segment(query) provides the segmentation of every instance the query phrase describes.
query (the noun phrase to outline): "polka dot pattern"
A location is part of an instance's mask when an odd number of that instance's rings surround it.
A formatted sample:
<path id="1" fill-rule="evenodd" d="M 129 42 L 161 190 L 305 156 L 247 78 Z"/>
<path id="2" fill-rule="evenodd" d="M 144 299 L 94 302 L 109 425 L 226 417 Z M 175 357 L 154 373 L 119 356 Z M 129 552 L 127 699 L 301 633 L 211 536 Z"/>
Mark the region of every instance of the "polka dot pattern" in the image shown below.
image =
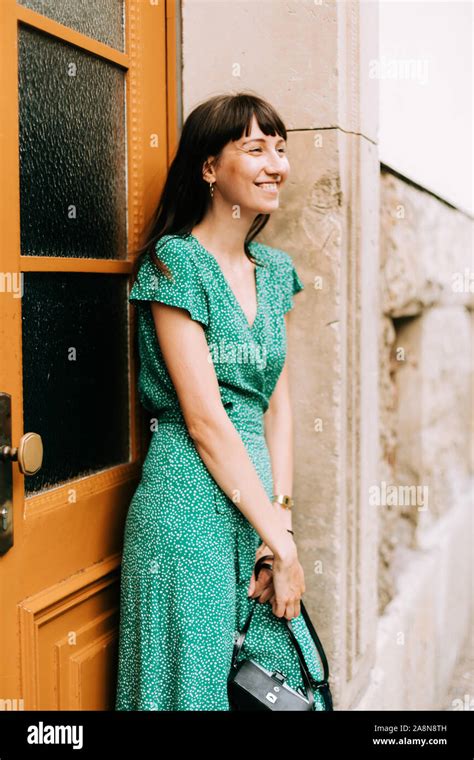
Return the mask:
<path id="1" fill-rule="evenodd" d="M 121 576 L 118 675 L 115 710 L 229 710 L 227 683 L 236 631 L 241 629 L 253 604 L 256 608 L 239 659 L 250 657 L 266 668 L 285 672 L 290 687 L 303 687 L 298 658 L 284 620 L 274 616 L 270 603 L 260 604 L 246 596 L 261 537 L 211 476 L 189 436 L 175 391 L 160 351 L 150 307 L 153 300 L 186 309 L 203 326 L 219 383 L 222 401 L 246 448 L 269 498 L 273 488 L 270 456 L 264 436 L 263 415 L 284 364 L 287 349 L 284 313 L 293 306 L 293 296 L 304 287 L 287 252 L 253 241 L 249 246 L 261 265 L 256 271 L 258 307 L 254 323 L 250 326 L 215 257 L 192 235 L 185 237 L 166 235 L 157 243 L 157 255 L 171 270 L 173 277 L 170 281 L 145 257 L 128 298 L 137 305 L 140 370 L 138 384 L 140 401 L 158 420 L 143 467 L 142 476 L 129 507 L 125 525 Z M 323 678 L 322 667 L 302 614 L 292 620 L 292 626 L 314 679 Z M 315 710 L 325 710 L 320 694 L 315 690 Z"/>

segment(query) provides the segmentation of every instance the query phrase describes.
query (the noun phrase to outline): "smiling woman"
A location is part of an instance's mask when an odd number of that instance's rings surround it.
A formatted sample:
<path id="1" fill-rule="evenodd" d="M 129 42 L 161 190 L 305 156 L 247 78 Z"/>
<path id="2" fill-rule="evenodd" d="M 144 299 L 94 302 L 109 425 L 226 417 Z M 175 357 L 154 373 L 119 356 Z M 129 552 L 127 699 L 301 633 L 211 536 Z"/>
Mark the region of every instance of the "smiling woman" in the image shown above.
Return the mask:
<path id="1" fill-rule="evenodd" d="M 274 489 L 289 497 L 292 491 L 292 440 L 287 363 L 286 313 L 293 307 L 293 296 L 304 288 L 288 253 L 253 239 L 279 204 L 279 190 L 289 174 L 285 127 L 271 105 L 252 94 L 216 97 L 200 105 L 187 117 L 129 297 L 137 307 L 140 360 L 139 390 L 142 403 L 158 421 L 126 520 L 122 566 L 117 710 L 230 710 L 227 686 L 236 631 L 242 627 L 256 596 L 260 597 L 241 653 L 267 668 L 282 671 L 293 689 L 304 689 L 299 660 L 282 619 L 290 620 L 313 681 L 323 679 L 323 669 L 309 630 L 300 611 L 300 598 L 305 589 L 304 576 L 291 531 L 291 513 L 274 500 Z M 255 583 L 254 566 L 261 553 L 274 555 L 273 574 L 264 569 Z M 325 710 L 322 697 L 315 686 L 314 710 Z M 264 413 L 271 409 L 271 425 L 264 425 Z"/>

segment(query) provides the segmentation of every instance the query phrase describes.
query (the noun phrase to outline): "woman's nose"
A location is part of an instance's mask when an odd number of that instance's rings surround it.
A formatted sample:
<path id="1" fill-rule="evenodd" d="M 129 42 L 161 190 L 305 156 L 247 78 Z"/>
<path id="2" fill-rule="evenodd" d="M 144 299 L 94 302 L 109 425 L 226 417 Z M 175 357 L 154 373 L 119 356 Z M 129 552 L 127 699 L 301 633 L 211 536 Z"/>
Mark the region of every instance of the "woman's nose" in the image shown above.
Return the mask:
<path id="1" fill-rule="evenodd" d="M 267 159 L 265 167 L 265 170 L 267 174 L 272 176 L 276 175 L 279 177 L 283 172 L 284 167 L 280 157 L 271 154 Z"/>
<path id="2" fill-rule="evenodd" d="M 270 177 L 274 180 L 278 180 L 282 174 L 282 167 L 274 162 L 268 162 L 265 167 L 265 171 L 266 175 Z"/>

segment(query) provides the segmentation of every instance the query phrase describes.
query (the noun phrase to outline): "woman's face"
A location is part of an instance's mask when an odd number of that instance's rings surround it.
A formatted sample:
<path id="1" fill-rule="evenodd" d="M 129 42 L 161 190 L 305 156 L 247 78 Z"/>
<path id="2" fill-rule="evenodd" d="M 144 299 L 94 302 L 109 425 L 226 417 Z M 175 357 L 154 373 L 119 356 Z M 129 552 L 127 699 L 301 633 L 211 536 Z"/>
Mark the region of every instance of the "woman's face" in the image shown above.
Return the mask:
<path id="1" fill-rule="evenodd" d="M 279 191 L 289 175 L 290 168 L 286 153 L 286 142 L 278 133 L 274 136 L 264 134 L 259 127 L 254 114 L 250 134 L 227 144 L 222 151 L 220 159 L 214 169 L 214 202 L 218 203 L 222 200 L 231 206 L 240 206 L 241 216 L 247 211 L 253 214 L 269 214 L 279 207 Z"/>

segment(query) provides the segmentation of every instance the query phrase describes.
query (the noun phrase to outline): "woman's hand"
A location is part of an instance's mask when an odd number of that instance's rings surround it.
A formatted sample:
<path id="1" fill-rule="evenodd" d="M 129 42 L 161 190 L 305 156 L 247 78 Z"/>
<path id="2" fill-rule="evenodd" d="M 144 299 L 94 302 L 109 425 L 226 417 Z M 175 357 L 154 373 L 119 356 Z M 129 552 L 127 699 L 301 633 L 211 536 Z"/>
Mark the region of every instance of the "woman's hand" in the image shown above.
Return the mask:
<path id="1" fill-rule="evenodd" d="M 248 592 L 250 598 L 258 598 L 258 603 L 265 603 L 271 599 L 274 593 L 273 580 L 273 572 L 267 568 L 263 567 L 259 570 L 258 579 L 255 579 L 255 571 L 252 572 Z M 273 555 L 272 550 L 264 542 L 257 548 L 254 565 L 260 557 L 267 555 Z M 273 560 L 268 560 L 268 564 L 272 564 Z"/>
<path id="2" fill-rule="evenodd" d="M 274 593 L 270 600 L 272 604 L 273 613 L 278 617 L 284 617 L 289 620 L 299 615 L 301 611 L 300 604 L 300 600 L 302 595 L 306 589 L 303 569 L 296 555 L 288 559 L 279 559 L 275 558 L 273 561 L 273 579 Z"/>

